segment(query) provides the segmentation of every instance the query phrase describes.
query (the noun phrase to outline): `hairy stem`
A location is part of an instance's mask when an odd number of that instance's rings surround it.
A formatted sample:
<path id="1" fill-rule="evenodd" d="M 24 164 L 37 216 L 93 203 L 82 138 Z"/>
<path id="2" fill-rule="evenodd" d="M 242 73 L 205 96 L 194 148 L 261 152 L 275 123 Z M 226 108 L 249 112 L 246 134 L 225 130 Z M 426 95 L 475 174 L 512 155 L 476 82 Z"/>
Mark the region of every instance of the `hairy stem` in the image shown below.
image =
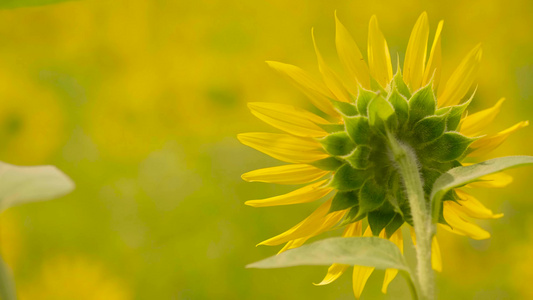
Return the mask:
<path id="1" fill-rule="evenodd" d="M 417 271 L 417 279 L 421 294 L 421 299 L 428 300 L 434 299 L 434 275 L 431 263 L 431 246 L 432 238 L 435 232 L 435 226 L 431 221 L 431 216 L 429 207 L 427 203 L 423 189 L 423 183 L 418 168 L 416 156 L 412 149 L 407 145 L 403 144 L 396 139 L 392 134 L 388 133 L 389 147 L 394 161 L 397 167 L 404 184 L 411 209 L 416 237 Z"/>

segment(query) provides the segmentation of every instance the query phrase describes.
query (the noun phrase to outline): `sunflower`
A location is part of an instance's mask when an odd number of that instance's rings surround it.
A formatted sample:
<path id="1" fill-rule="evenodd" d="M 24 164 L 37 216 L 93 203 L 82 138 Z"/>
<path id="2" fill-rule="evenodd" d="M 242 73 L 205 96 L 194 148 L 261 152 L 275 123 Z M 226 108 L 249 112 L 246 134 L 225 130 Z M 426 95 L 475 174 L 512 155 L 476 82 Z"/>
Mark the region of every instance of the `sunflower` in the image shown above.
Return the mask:
<path id="1" fill-rule="evenodd" d="M 429 31 L 428 18 L 425 12 L 419 16 L 409 39 L 402 71 L 399 64 L 394 75 L 389 48 L 375 16 L 370 18 L 367 63 L 352 37 L 336 16 L 336 46 L 339 59 L 347 74 L 348 81 L 344 80 L 326 64 L 313 38 L 322 81 L 316 80 L 298 67 L 278 62 L 268 62 L 269 66 L 285 76 L 309 98 L 314 106 L 323 112 L 322 116 L 289 105 L 276 103 L 248 103 L 250 110 L 257 118 L 286 133 L 246 133 L 238 135 L 240 142 L 288 164 L 251 171 L 242 175 L 245 181 L 296 185 L 306 184 L 289 193 L 264 199 L 246 201 L 247 206 L 260 207 L 297 204 L 327 199 L 309 216 L 288 230 L 259 244 L 273 246 L 284 244 L 280 252 L 301 246 L 309 239 L 327 231 L 344 227 L 343 237 L 378 236 L 392 241 L 403 251 L 402 225 L 411 226 L 411 237 L 416 245 L 410 208 L 398 170 L 391 158 L 386 139 L 386 132 L 392 132 L 399 141 L 410 148 L 417 158 L 427 200 L 435 180 L 442 174 L 455 167 L 468 164 L 463 160 L 484 155 L 496 148 L 514 132 L 528 125 L 526 120 L 497 133 L 485 133 L 486 128 L 498 114 L 505 99 L 500 99 L 490 108 L 471 114 L 467 111 L 475 92 L 470 92 L 482 57 L 481 45 L 477 45 L 468 53 L 446 82 L 441 82 L 441 36 L 443 21 L 439 23 L 427 58 Z M 488 239 L 490 234 L 470 220 L 500 218 L 503 214 L 495 214 L 463 189 L 503 187 L 513 180 L 505 173 L 498 173 L 450 192 L 445 196 L 438 227 L 475 239 Z M 359 298 L 373 267 L 353 266 L 353 288 L 355 296 Z M 330 284 L 349 269 L 349 265 L 333 264 L 319 285 Z M 437 239 L 432 239 L 432 267 L 439 272 L 442 268 L 440 251 Z M 397 276 L 398 270 L 388 269 L 385 274 L 382 290 L 385 294 L 389 283 Z"/>

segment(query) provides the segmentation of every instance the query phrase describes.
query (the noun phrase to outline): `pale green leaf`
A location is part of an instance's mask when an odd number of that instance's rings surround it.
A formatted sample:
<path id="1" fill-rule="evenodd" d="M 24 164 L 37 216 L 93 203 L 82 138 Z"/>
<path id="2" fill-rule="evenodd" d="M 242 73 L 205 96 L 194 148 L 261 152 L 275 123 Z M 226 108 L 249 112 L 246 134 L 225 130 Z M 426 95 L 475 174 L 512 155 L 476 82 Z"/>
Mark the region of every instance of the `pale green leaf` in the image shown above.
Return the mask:
<path id="1" fill-rule="evenodd" d="M 393 243 L 385 239 L 374 237 L 350 237 L 348 238 L 331 238 L 319 241 L 294 249 L 289 250 L 280 254 L 251 264 L 246 267 L 251 268 L 277 268 L 306 265 L 321 265 L 328 266 L 334 263 L 372 267 L 379 269 L 387 269 L 391 268 L 410 272 L 409 268 L 406 263 L 398 247 Z"/>
<path id="2" fill-rule="evenodd" d="M 79 0 L 3 0 L 1 1 L 0 2 L 0 9 L 10 9 L 24 7 L 40 6 L 58 3 L 64 2 L 77 1 Z"/>
<path id="3" fill-rule="evenodd" d="M 12 206 L 24 203 L 30 202 L 47 200 L 59 197 L 71 192 L 74 188 L 74 184 L 71 179 L 55 167 L 51 166 L 20 167 L 0 162 L 0 211 Z"/>
<path id="4" fill-rule="evenodd" d="M 456 167 L 441 175 L 435 182 L 432 189 L 431 197 L 430 197 L 432 205 L 433 222 L 437 222 L 440 210 L 442 199 L 447 192 L 454 188 L 459 187 L 472 182 L 480 180 L 480 177 L 502 171 L 508 169 L 528 165 L 533 165 L 533 156 L 507 156 L 509 157 L 504 157 L 492 159 L 476 164 L 468 166 Z"/>
<path id="5" fill-rule="evenodd" d="M 15 289 L 15 285 L 12 278 L 13 278 L 11 270 L 9 268 L 0 256 L 0 299 L 5 300 L 17 300 Z"/>

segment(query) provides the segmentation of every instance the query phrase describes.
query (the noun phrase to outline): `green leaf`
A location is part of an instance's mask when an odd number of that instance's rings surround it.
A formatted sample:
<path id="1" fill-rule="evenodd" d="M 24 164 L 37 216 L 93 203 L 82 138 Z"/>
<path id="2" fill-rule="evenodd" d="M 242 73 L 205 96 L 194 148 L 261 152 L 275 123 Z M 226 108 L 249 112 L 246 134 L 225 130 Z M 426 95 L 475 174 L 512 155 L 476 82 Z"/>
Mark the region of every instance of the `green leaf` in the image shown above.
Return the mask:
<path id="1" fill-rule="evenodd" d="M 374 210 L 380 207 L 385 201 L 386 197 L 386 193 L 385 189 L 381 186 L 377 184 L 374 178 L 369 178 L 371 179 L 366 180 L 359 191 L 359 214 L 369 212 Z"/>
<path id="2" fill-rule="evenodd" d="M 456 132 L 446 132 L 433 142 L 427 145 L 423 150 L 425 154 L 432 159 L 439 162 L 445 162 L 454 160 L 462 156 L 469 146 L 475 139 L 467 137 Z"/>
<path id="3" fill-rule="evenodd" d="M 425 143 L 430 142 L 436 139 L 441 136 L 444 132 L 446 128 L 447 115 L 435 115 L 433 116 L 429 116 L 422 119 L 415 124 L 414 128 L 412 133 L 415 139 L 419 143 Z"/>
<path id="4" fill-rule="evenodd" d="M 4 0 L 0 1 L 0 9 L 10 9 L 24 7 L 39 6 L 52 4 L 64 2 L 77 1 L 75 0 Z"/>
<path id="5" fill-rule="evenodd" d="M 356 145 L 351 139 L 346 132 L 337 132 L 329 135 L 320 140 L 319 140 L 323 148 L 330 154 L 335 156 L 339 156 L 346 155 L 350 153 L 355 149 Z"/>
<path id="6" fill-rule="evenodd" d="M 368 173 L 364 170 L 360 170 L 352 168 L 349 164 L 346 164 L 341 167 L 338 170 L 335 174 L 331 183 L 330 182 L 330 186 L 337 189 L 342 191 L 345 190 L 355 190 L 360 188 L 368 177 Z"/>
<path id="7" fill-rule="evenodd" d="M 456 167 L 441 175 L 435 182 L 433 186 L 431 196 L 430 195 L 433 218 L 433 222 L 437 222 L 443 197 L 449 191 L 454 188 L 459 187 L 472 182 L 480 180 L 481 177 L 512 168 L 529 165 L 533 165 L 533 156 L 509 156 L 507 157 L 495 158 L 484 162 L 468 166 Z"/>
<path id="8" fill-rule="evenodd" d="M 392 119 L 390 123 L 393 127 L 396 122 L 395 116 L 395 111 L 392 105 L 386 100 L 382 96 L 377 96 L 369 103 L 368 108 L 368 114 L 369 124 L 371 127 L 375 127 L 379 128 L 383 130 L 385 129 L 385 124 L 389 124 L 389 119 Z M 393 116 L 395 120 L 392 120 Z"/>
<path id="9" fill-rule="evenodd" d="M 328 213 L 336 211 L 344 210 L 355 206 L 358 205 L 358 193 L 355 191 L 338 191 L 332 200 L 331 206 Z"/>
<path id="10" fill-rule="evenodd" d="M 376 97 L 377 95 L 375 92 L 364 89 L 360 87 L 358 92 L 358 96 L 356 100 L 356 105 L 358 110 L 361 114 L 362 115 L 366 116 L 367 114 L 367 109 L 368 105 L 372 99 Z"/>
<path id="11" fill-rule="evenodd" d="M 350 103 L 330 99 L 330 101 L 336 109 L 339 112 L 343 115 L 348 116 L 355 116 L 359 114 L 357 109 L 355 105 Z"/>
<path id="12" fill-rule="evenodd" d="M 351 139 L 357 144 L 359 145 L 363 144 L 364 145 L 370 144 L 369 143 L 371 133 L 370 126 L 368 122 L 368 118 L 361 116 L 356 117 L 344 118 L 345 122 L 346 130 Z"/>
<path id="13" fill-rule="evenodd" d="M 366 169 L 370 166 L 370 162 L 369 160 L 372 149 L 370 147 L 363 145 L 358 145 L 352 153 L 348 155 L 343 157 L 353 168 L 360 169 Z"/>
<path id="14" fill-rule="evenodd" d="M 24 203 L 30 202 L 47 200 L 59 197 L 67 194 L 74 189 L 74 184 L 71 179 L 55 167 L 51 166 L 21 167 L 12 165 L 5 163 L 0 163 L 0 211 L 12 206 Z"/>
<path id="15" fill-rule="evenodd" d="M 427 116 L 434 115 L 435 111 L 436 103 L 435 97 L 430 83 L 416 92 L 409 100 L 409 120 L 410 124 L 414 124 L 418 121 Z"/>
<path id="16" fill-rule="evenodd" d="M 391 268 L 405 271 L 409 273 L 410 271 L 398 247 L 393 243 L 386 239 L 374 237 L 341 237 L 337 238 L 329 238 L 296 248 L 251 264 L 246 267 L 251 268 L 278 268 L 307 265 L 319 265 L 328 266 L 334 263 L 372 267 L 379 269 L 387 269 Z"/>

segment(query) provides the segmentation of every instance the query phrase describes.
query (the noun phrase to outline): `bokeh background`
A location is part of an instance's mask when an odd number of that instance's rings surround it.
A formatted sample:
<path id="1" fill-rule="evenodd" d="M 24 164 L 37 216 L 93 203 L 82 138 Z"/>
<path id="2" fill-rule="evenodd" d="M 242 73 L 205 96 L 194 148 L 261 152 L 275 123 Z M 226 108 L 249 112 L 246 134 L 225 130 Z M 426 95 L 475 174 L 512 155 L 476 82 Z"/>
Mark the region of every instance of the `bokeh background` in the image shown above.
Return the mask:
<path id="1" fill-rule="evenodd" d="M 244 201 L 286 192 L 290 187 L 241 182 L 240 173 L 280 163 L 236 142 L 237 132 L 273 130 L 250 115 L 245 102 L 259 101 L 288 103 L 311 109 L 304 96 L 265 65 L 265 59 L 296 64 L 318 76 L 310 33 L 313 26 L 325 59 L 338 68 L 334 45 L 334 10 L 363 50 L 366 46 L 368 19 L 376 13 L 395 61 L 397 52 L 402 61 L 411 29 L 422 10 L 429 13 L 432 39 L 438 20 L 445 19 L 443 37 L 444 79 L 476 43 L 483 43 L 484 55 L 472 112 L 491 105 L 504 95 L 508 100 L 493 129 L 503 128 L 533 116 L 533 2 L 528 0 L 424 1 L 197 0 L 193 1 L 133 0 L 88 0 L 14 9 L 18 1 L 6 1 L 0 10 L 0 160 L 19 165 L 55 164 L 77 182 L 76 191 L 60 199 L 12 208 L 0 215 L 0 250 L 13 270 L 21 300 L 148 299 L 352 299 L 351 274 L 346 274 L 330 286 L 316 287 L 310 283 L 322 280 L 326 267 L 302 267 L 278 270 L 245 270 L 244 265 L 276 253 L 279 248 L 255 247 L 257 243 L 291 227 L 312 211 L 316 204 L 258 209 L 244 206 Z M 490 209 L 505 213 L 505 218 L 479 223 L 493 234 L 490 240 L 476 241 L 439 232 L 445 268 L 437 277 L 440 299 L 533 299 L 533 201 L 531 194 L 532 169 L 509 171 L 516 179 L 507 189 L 474 192 Z M 390 286 L 388 296 L 379 293 L 383 272 L 374 272 L 362 299 L 409 299 L 404 279 L 398 277 Z M 533 128 L 528 127 L 513 135 L 492 157 L 515 154 L 533 155 Z"/>

